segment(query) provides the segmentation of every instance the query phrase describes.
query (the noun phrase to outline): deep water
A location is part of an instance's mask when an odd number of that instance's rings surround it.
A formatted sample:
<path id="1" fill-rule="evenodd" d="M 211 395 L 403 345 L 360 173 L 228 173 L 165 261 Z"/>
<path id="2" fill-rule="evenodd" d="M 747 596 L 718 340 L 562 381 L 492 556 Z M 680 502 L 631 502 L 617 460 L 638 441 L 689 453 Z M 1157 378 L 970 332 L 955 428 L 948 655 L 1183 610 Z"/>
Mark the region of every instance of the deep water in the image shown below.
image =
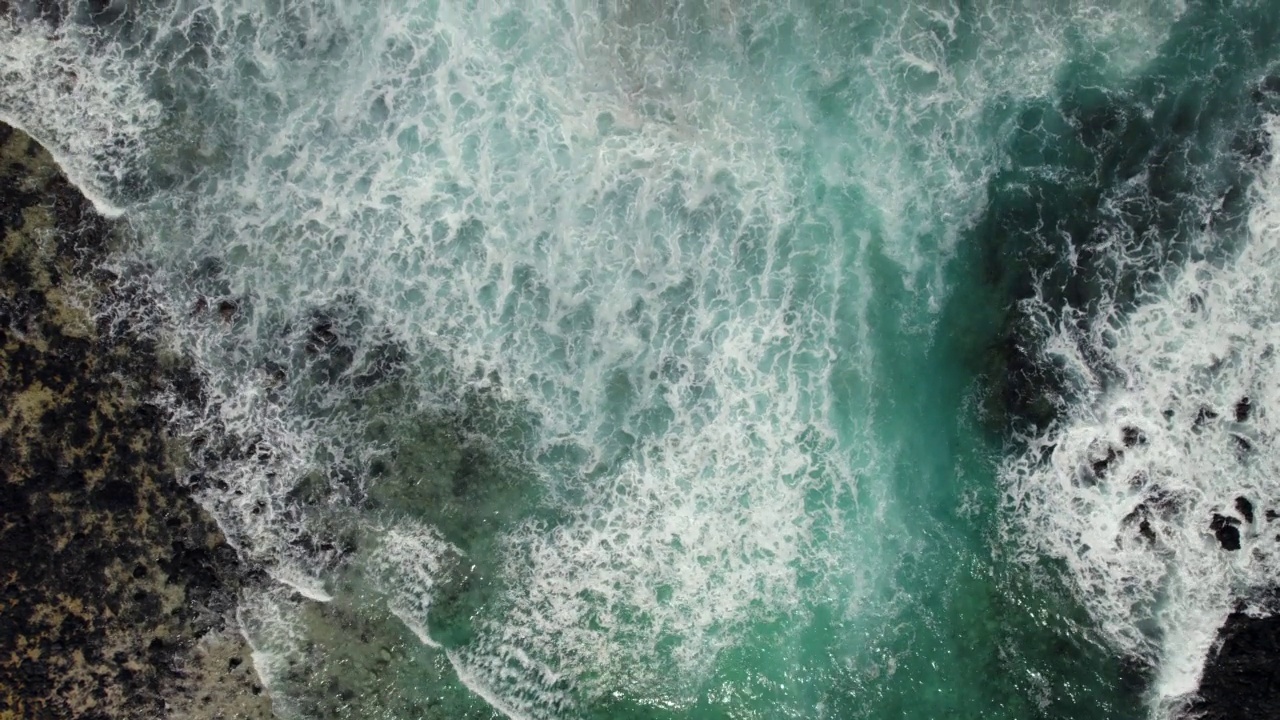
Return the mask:
<path id="1" fill-rule="evenodd" d="M 192 448 L 191 486 L 244 558 L 272 579 L 243 598 L 237 615 L 283 718 L 1142 718 L 1174 715 L 1192 697 L 1217 627 L 1237 608 L 1262 613 L 1279 568 L 1267 512 L 1278 504 L 1272 422 L 1280 168 L 1271 155 L 1280 101 L 1280 8 L 1269 2 L 949 3 L 692 1 L 688 2 L 213 1 L 15 5 L 0 27 L 0 114 L 42 139 L 103 210 L 124 217 L 140 238 L 129 257 L 150 266 L 176 347 L 201 367 L 211 403 L 179 419 Z"/>

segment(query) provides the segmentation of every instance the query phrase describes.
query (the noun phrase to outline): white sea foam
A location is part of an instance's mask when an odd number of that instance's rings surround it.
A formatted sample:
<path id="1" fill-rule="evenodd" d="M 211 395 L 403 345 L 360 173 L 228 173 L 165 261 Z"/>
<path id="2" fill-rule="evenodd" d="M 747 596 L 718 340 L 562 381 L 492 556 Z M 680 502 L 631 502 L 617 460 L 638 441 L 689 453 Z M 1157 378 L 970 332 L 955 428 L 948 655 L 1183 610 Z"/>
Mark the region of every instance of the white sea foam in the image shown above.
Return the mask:
<path id="1" fill-rule="evenodd" d="M 200 246 L 225 233 L 255 261 L 235 268 L 235 279 L 252 294 L 253 322 L 268 327 L 272 308 L 296 314 L 331 303 L 333 283 L 348 288 L 374 319 L 416 351 L 442 350 L 460 377 L 477 367 L 500 382 L 489 390 L 531 409 L 540 431 L 520 452 L 536 469 L 551 502 L 564 505 L 567 525 L 551 528 L 530 524 L 509 531 L 508 598 L 497 603 L 473 644 L 450 652 L 473 687 L 526 715 L 546 716 L 570 702 L 554 681 L 561 673 L 632 679 L 637 687 L 674 681 L 673 671 L 644 662 L 664 639 L 677 642 L 677 667 L 701 673 L 748 620 L 784 613 L 795 601 L 794 579 L 806 541 L 804 497 L 813 460 L 793 444 L 807 432 L 814 446 L 831 445 L 822 388 L 835 351 L 829 345 L 837 300 L 832 273 L 841 263 L 822 246 L 797 250 L 788 235 L 796 222 L 790 172 L 754 130 L 747 95 L 722 83 L 713 58 L 688 75 L 663 54 L 694 51 L 652 44 L 640 95 L 601 90 L 593 56 L 578 58 L 583 47 L 606 58 L 627 53 L 607 44 L 637 34 L 655 40 L 640 26 L 583 31 L 563 43 L 564 28 L 544 18 L 511 21 L 538 42 L 489 38 L 489 27 L 507 15 L 423 18 L 415 10 L 377 16 L 382 33 L 424 22 L 448 53 L 435 70 L 416 79 L 393 67 L 395 53 L 362 55 L 328 96 L 306 96 L 234 182 L 235 194 L 198 198 L 195 214 L 230 218 L 231 227 L 198 227 Z M 304 432 L 270 434 L 268 463 L 247 458 L 222 499 L 222 516 L 236 518 L 232 533 L 280 563 L 295 533 L 285 498 L 303 471 L 280 465 L 321 448 Z M 202 331 L 191 340 L 201 356 L 231 355 L 218 420 L 244 434 L 290 426 L 260 388 L 240 380 L 242 348 L 235 334 Z M 428 631 L 431 568 L 402 569 L 393 609 Z M 380 131 L 362 109 L 435 97 L 442 100 L 412 113 L 400 108 Z M 329 143 L 321 126 L 335 119 L 349 131 L 390 140 L 355 145 Z M 581 448 L 586 458 L 570 469 L 546 459 L 563 447 Z M 285 198 L 266 188 L 279 169 L 288 180 Z M 594 614 L 603 619 L 597 630 L 576 631 Z M 519 64 L 496 64 L 493 55 L 522 56 Z M 406 153 L 400 142 L 425 145 L 438 149 Z M 618 468 L 595 479 L 587 471 L 615 463 Z M 321 389 L 314 397 L 324 408 L 337 401 Z"/>
<path id="2" fill-rule="evenodd" d="M 161 108 L 139 83 L 135 68 L 118 48 L 108 47 L 99 52 L 85 53 L 85 45 L 93 40 L 92 34 L 72 26 L 58 29 L 17 25 L 10 17 L 0 17 L 0 120 L 24 130 L 41 141 L 67 175 L 104 216 L 117 217 L 125 211 L 111 193 L 136 176 L 143 160 L 144 138 L 161 123 Z"/>
<path id="3" fill-rule="evenodd" d="M 386 597 L 387 607 L 425 644 L 437 648 L 441 645 L 431 638 L 428 623 L 428 617 L 438 584 L 449 581 L 458 582 L 458 578 L 449 576 L 459 571 L 460 553 L 432 528 L 406 523 L 378 533 L 376 550 L 368 563 L 369 571 L 374 577 L 374 584 Z"/>
<path id="4" fill-rule="evenodd" d="M 1272 585 L 1280 574 L 1277 528 L 1266 513 L 1280 509 L 1280 452 L 1275 445 L 1280 370 L 1275 357 L 1280 293 L 1280 165 L 1274 156 L 1252 186 L 1247 240 L 1237 256 L 1220 262 L 1199 261 L 1177 269 L 1164 288 L 1147 298 L 1122 322 L 1103 316 L 1095 342 L 1122 375 L 1112 384 L 1089 373 L 1083 359 L 1071 357 L 1080 343 L 1062 333 L 1050 347 L 1076 372 L 1083 398 L 1068 409 L 1065 420 L 1032 442 L 1028 453 L 1005 467 L 1009 509 L 1029 549 L 1065 560 L 1082 599 L 1116 647 L 1158 663 L 1157 706 L 1166 707 L 1195 687 L 1218 628 L 1237 602 L 1252 602 L 1254 592 Z M 1215 513 L 1239 532 L 1240 550 L 1225 550 L 1211 527 Z M 1273 145 L 1280 124 L 1269 124 Z"/>
<path id="5" fill-rule="evenodd" d="M 817 575 L 823 591 L 892 573 L 894 559 L 875 552 L 880 508 L 837 509 L 810 498 L 855 493 L 857 482 L 881 482 L 869 390 L 879 359 L 866 318 L 875 254 L 889 257 L 903 284 L 938 305 L 945 290 L 940 272 L 999 163 L 982 136 L 993 103 L 1050 92 L 1073 28 L 1035 8 L 855 4 L 837 11 L 768 2 L 481 4 L 324 2 L 271 7 L 246 0 L 222 0 L 203 7 L 156 10 L 157 46 L 131 45 L 128 57 L 69 31 L 50 40 L 19 32 L 0 70 L 14 80 L 0 107 L 49 140 L 106 193 L 137 165 L 162 166 L 174 177 L 128 207 L 184 345 L 206 374 L 210 408 L 186 423 L 193 436 L 232 436 L 239 451 L 216 454 L 216 478 L 198 489 L 238 551 L 321 599 L 326 563 L 307 540 L 338 509 L 358 505 L 367 486 L 364 402 L 355 370 L 370 368 L 379 341 L 404 347 L 422 411 L 457 412 L 458 387 L 482 392 L 536 419 L 518 441 L 505 441 L 508 417 L 471 432 L 533 475 L 547 512 L 503 530 L 502 595 L 478 610 L 475 639 L 447 652 L 464 684 L 511 717 L 549 718 L 605 692 L 661 693 L 681 702 L 750 625 L 801 612 L 800 574 Z M 382 550 L 366 558 L 391 610 L 431 644 L 430 614 L 450 552 L 436 530 L 405 523 L 373 534 Z M 247 600 L 263 620 L 247 625 L 285 653 L 300 643 L 295 601 L 282 596 Z M 73 67 L 82 103 L 32 91 L 62 66 Z M 1132 28 L 1090 14 L 1084 36 L 1106 48 Z M 806 39 L 782 57 L 762 39 L 789 33 Z M 163 118 L 148 95 L 183 94 Z M 858 407 L 834 409 L 835 385 L 847 394 Z M 199 88 L 165 84 L 155 66 Z M 41 52 L 60 59 L 45 69 L 32 61 Z M 814 96 L 833 97 L 834 109 L 815 107 Z M 878 500 L 892 491 L 861 488 Z"/>
<path id="6" fill-rule="evenodd" d="M 241 599 L 236 612 L 237 623 L 250 648 L 255 672 L 269 694 L 273 689 L 282 686 L 302 647 L 304 635 L 298 621 L 296 604 L 290 600 L 288 591 L 284 588 L 252 589 Z M 298 710 L 287 696 L 276 693 L 271 695 L 273 712 L 282 718 L 298 718 Z"/>

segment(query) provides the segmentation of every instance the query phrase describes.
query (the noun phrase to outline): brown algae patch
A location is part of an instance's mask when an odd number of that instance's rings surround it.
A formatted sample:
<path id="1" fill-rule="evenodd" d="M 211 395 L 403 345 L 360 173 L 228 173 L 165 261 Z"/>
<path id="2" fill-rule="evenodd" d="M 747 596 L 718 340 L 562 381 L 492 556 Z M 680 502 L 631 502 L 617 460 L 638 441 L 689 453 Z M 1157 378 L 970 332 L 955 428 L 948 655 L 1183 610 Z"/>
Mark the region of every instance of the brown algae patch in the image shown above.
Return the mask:
<path id="1" fill-rule="evenodd" d="M 116 231 L 63 176 L 46 152 L 22 133 L 0 124 L 0 720 L 24 718 L 267 718 L 271 708 L 229 617 L 246 574 L 212 519 L 197 505 L 182 482 L 167 428 L 169 413 L 148 398 L 198 394 L 198 383 L 188 369 L 158 348 L 137 296 L 130 296 L 99 263 L 117 240 Z M 113 324 L 103 319 L 122 307 L 133 307 L 129 322 Z"/>
<path id="2" fill-rule="evenodd" d="M 168 711 L 170 720 L 265 720 L 273 717 L 271 701 L 253 666 L 250 648 L 238 631 L 224 630 L 210 633 L 199 641 L 193 652 L 188 654 L 181 667 L 182 676 L 175 685 L 178 692 L 171 694 Z"/>

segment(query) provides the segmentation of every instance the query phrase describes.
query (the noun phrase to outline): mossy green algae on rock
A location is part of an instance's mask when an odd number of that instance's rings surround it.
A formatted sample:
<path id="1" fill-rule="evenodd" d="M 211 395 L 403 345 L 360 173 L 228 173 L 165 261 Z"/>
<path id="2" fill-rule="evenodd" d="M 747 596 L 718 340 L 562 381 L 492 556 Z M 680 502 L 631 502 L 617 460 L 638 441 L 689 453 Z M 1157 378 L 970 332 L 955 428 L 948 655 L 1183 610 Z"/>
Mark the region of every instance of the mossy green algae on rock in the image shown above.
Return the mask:
<path id="1" fill-rule="evenodd" d="M 161 352 L 146 314 L 143 294 L 100 266 L 119 234 L 67 180 L 45 151 L 23 133 L 0 124 L 0 440 L 0 718 L 268 717 L 270 708 L 236 640 L 216 642 L 244 573 L 215 524 L 184 489 L 166 428 L 169 412 L 151 399 L 162 395 L 198 397 L 199 385 L 190 372 Z M 227 696 L 238 698 L 230 710 Z"/>

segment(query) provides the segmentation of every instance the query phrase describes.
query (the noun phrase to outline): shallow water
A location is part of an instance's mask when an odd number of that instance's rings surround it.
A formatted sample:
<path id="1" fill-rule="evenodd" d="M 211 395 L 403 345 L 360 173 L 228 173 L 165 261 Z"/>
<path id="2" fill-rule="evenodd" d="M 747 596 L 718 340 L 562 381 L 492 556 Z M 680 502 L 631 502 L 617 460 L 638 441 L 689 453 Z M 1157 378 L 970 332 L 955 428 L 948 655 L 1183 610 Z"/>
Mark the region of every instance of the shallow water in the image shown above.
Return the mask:
<path id="1" fill-rule="evenodd" d="M 0 31 L 0 112 L 54 147 L 73 178 L 138 231 L 134 257 L 150 265 L 178 346 L 203 368 L 211 401 L 181 420 L 196 447 L 193 485 L 238 550 L 276 582 L 244 598 L 239 616 L 280 715 L 288 717 L 851 717 L 1160 717 L 1192 690 L 1214 630 L 1234 604 L 1277 578 L 1264 512 L 1276 499 L 1268 422 L 1275 186 L 1269 153 L 1279 19 L 1269 4 L 1129 3 L 1113 8 L 1038 3 L 494 2 L 215 2 L 71 7 L 55 30 L 21 7 Z M 1241 515 L 1237 495 L 1257 511 L 1234 521 L 1245 548 L 1226 551 L 1209 525 L 1213 513 Z"/>

